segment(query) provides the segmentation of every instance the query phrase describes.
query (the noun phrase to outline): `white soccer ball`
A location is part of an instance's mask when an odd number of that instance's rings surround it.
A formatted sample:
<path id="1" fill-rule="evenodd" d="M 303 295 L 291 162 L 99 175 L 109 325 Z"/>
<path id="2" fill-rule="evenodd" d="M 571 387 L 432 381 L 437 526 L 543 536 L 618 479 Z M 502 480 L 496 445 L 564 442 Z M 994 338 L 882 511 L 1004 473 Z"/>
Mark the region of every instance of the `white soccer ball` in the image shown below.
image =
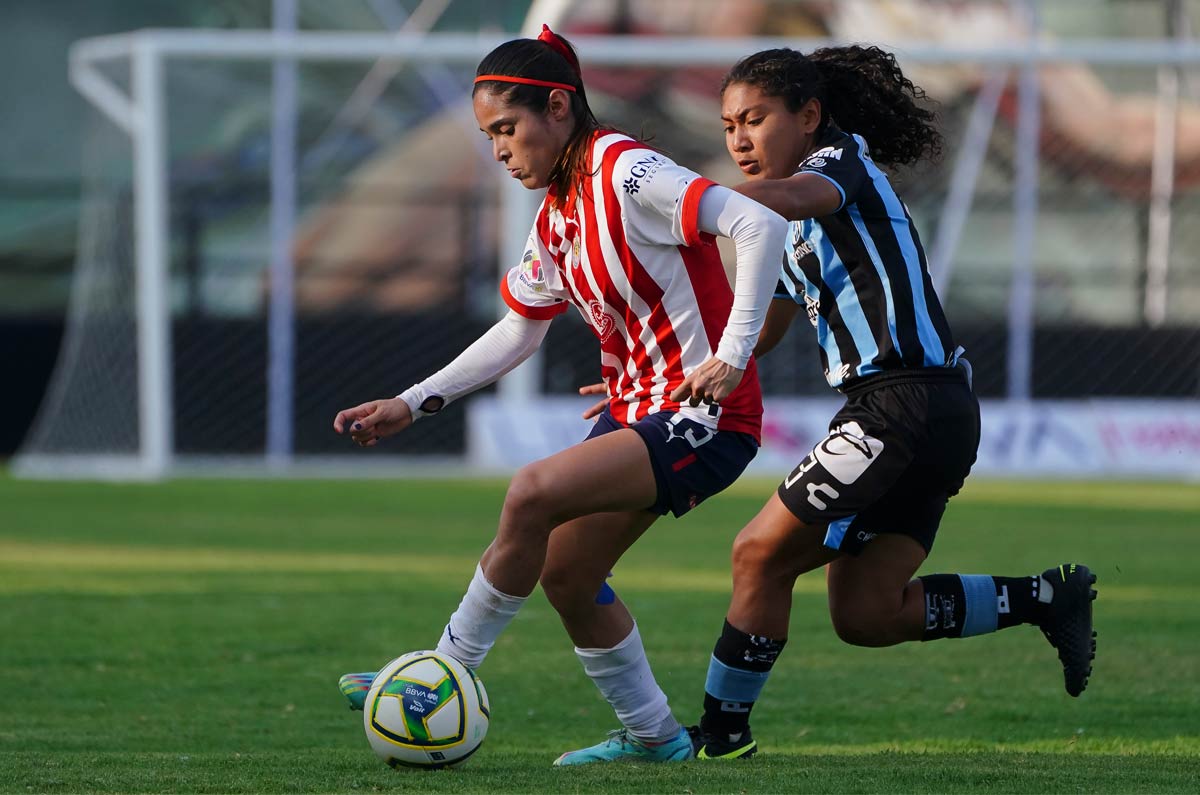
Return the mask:
<path id="1" fill-rule="evenodd" d="M 453 657 L 434 651 L 415 651 L 394 659 L 377 674 L 367 695 L 364 707 L 364 728 L 372 749 L 388 766 L 433 769 L 461 765 L 479 748 L 486 735 L 490 720 L 489 702 L 483 684 L 475 674 Z"/>

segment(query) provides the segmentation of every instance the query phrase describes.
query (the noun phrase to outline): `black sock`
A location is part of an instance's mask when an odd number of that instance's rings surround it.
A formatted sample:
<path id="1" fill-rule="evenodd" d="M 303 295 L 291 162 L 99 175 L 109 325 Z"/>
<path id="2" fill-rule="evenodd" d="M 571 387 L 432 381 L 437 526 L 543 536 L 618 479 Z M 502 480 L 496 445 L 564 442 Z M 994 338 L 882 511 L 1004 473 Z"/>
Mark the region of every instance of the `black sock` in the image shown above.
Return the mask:
<path id="1" fill-rule="evenodd" d="M 919 577 L 924 589 L 925 612 L 926 618 L 922 641 L 961 636 L 966 606 L 965 594 L 961 578 L 955 574 L 936 574 Z"/>
<path id="2" fill-rule="evenodd" d="M 1046 606 L 1039 601 L 1041 579 L 1038 575 L 1023 577 L 993 577 L 998 601 L 998 630 L 1024 623 L 1039 624 Z"/>
<path id="3" fill-rule="evenodd" d="M 1024 623 L 1038 623 L 1045 605 L 1039 602 L 1040 577 L 997 577 L 982 575 L 937 574 L 920 577 L 925 593 L 926 620 L 923 641 L 951 637 L 967 637 L 991 632 Z"/>
<path id="4" fill-rule="evenodd" d="M 786 643 L 786 639 L 777 640 L 745 633 L 735 628 L 726 621 L 713 652 L 705 688 L 704 711 L 700 725 L 704 732 L 736 742 L 748 728 L 750 713 L 773 666 Z"/>

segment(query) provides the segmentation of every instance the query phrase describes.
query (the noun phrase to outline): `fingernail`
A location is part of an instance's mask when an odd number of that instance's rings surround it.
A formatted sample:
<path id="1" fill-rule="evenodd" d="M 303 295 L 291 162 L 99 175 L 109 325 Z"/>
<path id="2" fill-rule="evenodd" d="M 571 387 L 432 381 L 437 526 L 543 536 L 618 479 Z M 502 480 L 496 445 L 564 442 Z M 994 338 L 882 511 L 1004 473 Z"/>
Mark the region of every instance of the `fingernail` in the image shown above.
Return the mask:
<path id="1" fill-rule="evenodd" d="M 362 428 L 361 423 L 355 423 L 353 427 L 354 427 L 354 430 L 361 430 Z"/>

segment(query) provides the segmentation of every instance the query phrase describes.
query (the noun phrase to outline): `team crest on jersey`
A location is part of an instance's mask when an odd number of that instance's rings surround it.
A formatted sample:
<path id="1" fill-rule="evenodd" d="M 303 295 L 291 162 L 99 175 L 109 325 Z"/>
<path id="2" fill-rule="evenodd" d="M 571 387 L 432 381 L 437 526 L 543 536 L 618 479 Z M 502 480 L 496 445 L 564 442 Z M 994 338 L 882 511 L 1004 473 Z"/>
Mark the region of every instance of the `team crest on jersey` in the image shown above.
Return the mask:
<path id="1" fill-rule="evenodd" d="M 613 316 L 605 312 L 602 304 L 596 300 L 591 300 L 588 305 L 589 307 L 589 318 L 602 344 L 610 337 L 615 328 L 616 321 Z"/>

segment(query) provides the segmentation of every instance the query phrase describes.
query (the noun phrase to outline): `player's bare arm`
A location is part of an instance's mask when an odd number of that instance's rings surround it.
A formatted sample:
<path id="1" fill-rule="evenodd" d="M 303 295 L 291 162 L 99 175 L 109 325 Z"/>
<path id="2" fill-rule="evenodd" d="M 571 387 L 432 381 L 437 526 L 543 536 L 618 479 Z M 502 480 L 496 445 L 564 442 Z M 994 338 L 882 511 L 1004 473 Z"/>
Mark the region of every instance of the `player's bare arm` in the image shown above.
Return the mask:
<path id="1" fill-rule="evenodd" d="M 754 350 L 755 357 L 759 359 L 775 348 L 785 335 L 797 313 L 799 305 L 793 300 L 775 299 L 769 305 L 764 326 Z"/>
<path id="2" fill-rule="evenodd" d="M 842 197 L 837 188 L 828 180 L 821 176 L 810 173 L 801 173 L 782 179 L 764 179 L 745 182 L 733 188 L 738 192 L 762 204 L 791 221 L 827 216 L 837 211 L 842 203 Z"/>

